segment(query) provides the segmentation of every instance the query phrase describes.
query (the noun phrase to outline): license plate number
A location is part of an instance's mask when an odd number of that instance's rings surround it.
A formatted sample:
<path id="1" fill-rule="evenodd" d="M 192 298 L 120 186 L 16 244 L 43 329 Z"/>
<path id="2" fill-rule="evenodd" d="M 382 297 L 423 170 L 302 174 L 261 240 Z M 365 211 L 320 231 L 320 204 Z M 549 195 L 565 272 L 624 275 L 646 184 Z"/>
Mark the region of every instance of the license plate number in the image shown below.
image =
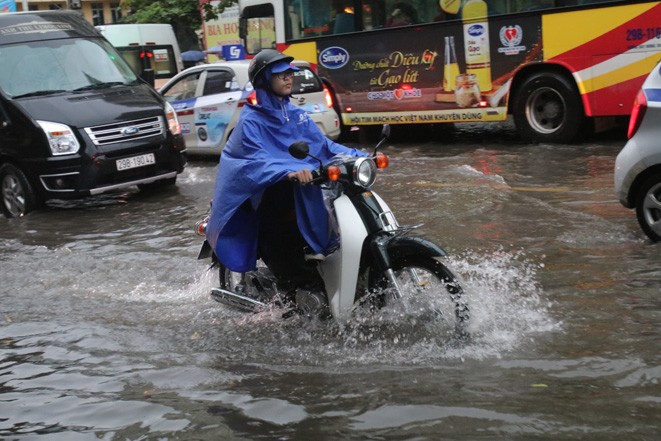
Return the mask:
<path id="1" fill-rule="evenodd" d="M 116 166 L 118 171 L 120 171 L 134 168 L 146 166 L 155 163 L 155 158 L 153 153 L 132 157 L 120 159 L 116 161 Z"/>

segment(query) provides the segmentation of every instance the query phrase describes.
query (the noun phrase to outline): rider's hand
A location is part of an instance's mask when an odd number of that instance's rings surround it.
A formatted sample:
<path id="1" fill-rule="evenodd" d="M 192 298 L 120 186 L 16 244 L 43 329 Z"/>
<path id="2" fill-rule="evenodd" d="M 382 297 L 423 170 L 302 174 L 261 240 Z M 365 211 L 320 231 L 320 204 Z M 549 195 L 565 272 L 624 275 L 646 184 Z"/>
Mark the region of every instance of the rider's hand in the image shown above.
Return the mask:
<path id="1" fill-rule="evenodd" d="M 294 172 L 288 173 L 287 178 L 292 181 L 298 182 L 301 184 L 307 184 L 311 182 L 313 178 L 311 171 L 307 169 Z"/>

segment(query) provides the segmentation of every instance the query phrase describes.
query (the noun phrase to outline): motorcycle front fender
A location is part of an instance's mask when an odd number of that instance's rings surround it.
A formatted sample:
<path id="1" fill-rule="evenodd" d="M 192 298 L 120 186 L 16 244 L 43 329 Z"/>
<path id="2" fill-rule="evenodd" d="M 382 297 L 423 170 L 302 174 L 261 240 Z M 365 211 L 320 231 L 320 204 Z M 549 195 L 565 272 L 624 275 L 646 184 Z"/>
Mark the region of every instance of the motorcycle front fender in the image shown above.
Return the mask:
<path id="1" fill-rule="evenodd" d="M 447 255 L 446 251 L 438 245 L 422 237 L 412 236 L 395 236 L 387 242 L 386 247 L 388 254 L 391 258 L 399 258 L 411 255 L 426 257 L 439 257 Z"/>
<path id="2" fill-rule="evenodd" d="M 430 241 L 421 237 L 386 234 L 379 234 L 371 238 L 369 245 L 371 254 L 373 258 L 375 266 L 381 271 L 386 271 L 392 268 L 394 260 L 399 260 L 407 256 L 435 257 L 444 256 L 447 254 L 441 247 Z"/>

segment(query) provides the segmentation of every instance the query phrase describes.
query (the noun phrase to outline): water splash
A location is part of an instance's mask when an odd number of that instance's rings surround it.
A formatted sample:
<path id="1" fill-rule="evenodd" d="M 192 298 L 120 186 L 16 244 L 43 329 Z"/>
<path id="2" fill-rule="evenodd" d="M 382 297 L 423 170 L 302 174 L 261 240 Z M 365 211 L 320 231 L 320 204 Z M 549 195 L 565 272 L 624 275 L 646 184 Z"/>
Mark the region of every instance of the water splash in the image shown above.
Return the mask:
<path id="1" fill-rule="evenodd" d="M 563 325 L 551 315 L 552 302 L 545 295 L 537 279 L 537 271 L 544 267 L 543 263 L 530 262 L 522 251 L 507 251 L 499 249 L 489 253 L 471 251 L 452 259 L 452 265 L 462 277 L 464 285 L 470 296 L 471 320 L 470 331 L 472 339 L 473 358 L 498 357 L 521 346 L 525 342 L 537 335 L 559 330 Z"/>
<path id="2" fill-rule="evenodd" d="M 235 361 L 259 363 L 269 359 L 269 364 L 335 366 L 382 364 L 386 359 L 392 366 L 428 366 L 440 361 L 497 358 L 520 347 L 538 334 L 558 331 L 562 325 L 551 316 L 551 305 L 537 281 L 537 272 L 543 265 L 529 262 L 523 253 L 501 250 L 486 252 L 471 251 L 451 259 L 448 264 L 460 278 L 470 310 L 469 339 L 457 338 L 449 321 L 435 316 L 428 311 L 392 308 L 375 313 L 359 310 L 347 325 L 340 326 L 333 321 L 319 321 L 297 316 L 283 320 L 281 309 L 273 308 L 254 314 L 241 313 L 221 305 L 205 318 L 212 321 L 200 341 L 211 350 L 214 348 L 225 357 L 239 357 Z M 199 285 L 193 289 L 199 293 Z"/>

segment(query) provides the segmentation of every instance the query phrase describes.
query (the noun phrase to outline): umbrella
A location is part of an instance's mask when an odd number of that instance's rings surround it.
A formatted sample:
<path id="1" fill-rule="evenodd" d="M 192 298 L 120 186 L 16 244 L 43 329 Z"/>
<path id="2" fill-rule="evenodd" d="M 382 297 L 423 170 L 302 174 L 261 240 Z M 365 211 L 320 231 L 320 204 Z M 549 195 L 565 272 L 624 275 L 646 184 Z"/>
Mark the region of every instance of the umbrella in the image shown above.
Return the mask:
<path id="1" fill-rule="evenodd" d="M 205 59 L 206 55 L 204 52 L 197 50 L 190 50 L 188 51 L 182 52 L 181 55 L 182 61 L 191 62 L 196 62 L 201 61 Z"/>

